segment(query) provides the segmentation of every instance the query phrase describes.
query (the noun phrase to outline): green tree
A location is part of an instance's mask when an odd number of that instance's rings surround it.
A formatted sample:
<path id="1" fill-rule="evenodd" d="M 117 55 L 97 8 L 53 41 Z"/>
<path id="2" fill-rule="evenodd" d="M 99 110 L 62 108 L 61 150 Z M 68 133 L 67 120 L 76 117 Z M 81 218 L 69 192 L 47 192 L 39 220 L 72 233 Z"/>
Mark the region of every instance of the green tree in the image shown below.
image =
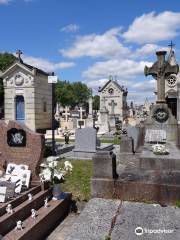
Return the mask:
<path id="1" fill-rule="evenodd" d="M 74 106 L 79 105 L 84 105 L 87 101 L 91 94 L 91 92 L 87 85 L 80 82 L 75 82 L 71 83 L 67 81 L 58 81 L 58 82 L 56 85 L 56 100 L 58 103 L 59 101 L 61 105 L 65 107 L 65 106 L 69 106 L 73 108 Z"/>
<path id="2" fill-rule="evenodd" d="M 0 53 L 0 69 L 1 71 L 5 71 L 9 66 L 13 64 L 16 59 L 16 58 L 13 54 L 9 53 Z"/>
<path id="3" fill-rule="evenodd" d="M 13 64 L 16 59 L 16 58 L 13 54 L 7 53 L 0 53 L 0 71 L 5 71 L 9 66 Z M 4 101 L 4 94 L 3 85 L 3 81 L 0 77 L 0 106 L 2 106 Z"/>
<path id="4" fill-rule="evenodd" d="M 99 95 L 95 95 L 93 98 L 93 110 L 99 110 L 100 108 L 100 96 Z"/>

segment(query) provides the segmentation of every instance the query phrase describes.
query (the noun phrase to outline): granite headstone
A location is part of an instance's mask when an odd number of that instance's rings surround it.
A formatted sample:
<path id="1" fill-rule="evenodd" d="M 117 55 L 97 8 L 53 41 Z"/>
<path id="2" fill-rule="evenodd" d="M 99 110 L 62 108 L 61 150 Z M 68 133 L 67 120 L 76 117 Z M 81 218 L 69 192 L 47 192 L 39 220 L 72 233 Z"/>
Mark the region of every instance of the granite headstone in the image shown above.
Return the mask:
<path id="1" fill-rule="evenodd" d="M 78 129 L 76 130 L 75 137 L 75 147 L 74 152 L 94 152 L 94 153 L 96 152 L 97 142 L 97 131 L 93 128 L 91 128 L 87 127 L 89 128 Z"/>

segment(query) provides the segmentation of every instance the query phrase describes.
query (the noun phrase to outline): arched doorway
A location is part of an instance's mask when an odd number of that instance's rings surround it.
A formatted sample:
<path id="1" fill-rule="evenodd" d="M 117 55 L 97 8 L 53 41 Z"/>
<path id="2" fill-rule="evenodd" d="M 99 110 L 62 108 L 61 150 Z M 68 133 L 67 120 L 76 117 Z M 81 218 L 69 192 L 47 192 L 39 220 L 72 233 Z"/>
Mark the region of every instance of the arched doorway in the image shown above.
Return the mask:
<path id="1" fill-rule="evenodd" d="M 24 123 L 25 117 L 25 108 L 24 97 L 22 96 L 16 96 L 15 101 L 16 118 L 16 121 Z"/>

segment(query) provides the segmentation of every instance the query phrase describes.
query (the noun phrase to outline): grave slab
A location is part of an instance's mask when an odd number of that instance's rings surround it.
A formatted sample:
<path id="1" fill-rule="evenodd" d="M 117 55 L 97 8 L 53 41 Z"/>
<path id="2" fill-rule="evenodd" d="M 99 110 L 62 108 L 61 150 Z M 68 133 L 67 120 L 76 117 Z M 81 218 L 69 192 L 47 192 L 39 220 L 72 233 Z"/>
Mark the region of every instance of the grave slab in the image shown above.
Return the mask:
<path id="1" fill-rule="evenodd" d="M 179 220 L 180 216 L 180 209 L 173 207 L 162 207 L 157 204 L 148 204 L 142 203 L 130 202 L 124 201 L 121 206 L 119 214 L 117 217 L 113 231 L 112 230 L 111 240 L 128 240 L 132 239 L 135 240 L 144 239 L 153 240 L 155 239 L 162 240 L 166 239 L 171 240 L 178 240 L 180 235 L 180 224 Z M 120 202 L 119 200 L 111 200 L 96 198 L 90 200 L 81 214 L 77 220 L 70 229 L 69 234 L 64 240 L 85 240 L 83 239 L 92 240 L 103 239 L 107 235 L 109 230 L 111 226 L 111 221 L 113 217 L 116 213 Z M 170 233 L 148 233 L 147 229 L 152 230 L 170 230 Z M 135 229 L 140 226 L 143 230 L 143 234 L 140 236 L 135 235 Z"/>

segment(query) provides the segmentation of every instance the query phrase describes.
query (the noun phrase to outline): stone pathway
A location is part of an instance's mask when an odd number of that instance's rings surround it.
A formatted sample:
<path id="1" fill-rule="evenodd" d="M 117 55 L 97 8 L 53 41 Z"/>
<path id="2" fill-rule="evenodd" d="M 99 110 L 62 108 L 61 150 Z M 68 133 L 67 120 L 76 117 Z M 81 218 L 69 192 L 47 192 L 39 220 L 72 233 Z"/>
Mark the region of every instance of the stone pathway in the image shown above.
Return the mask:
<path id="1" fill-rule="evenodd" d="M 65 238 L 69 232 L 70 227 L 72 226 L 77 219 L 79 215 L 79 214 L 72 213 L 68 215 L 63 222 L 60 223 L 56 228 L 46 239 L 47 240 L 65 240 Z"/>

